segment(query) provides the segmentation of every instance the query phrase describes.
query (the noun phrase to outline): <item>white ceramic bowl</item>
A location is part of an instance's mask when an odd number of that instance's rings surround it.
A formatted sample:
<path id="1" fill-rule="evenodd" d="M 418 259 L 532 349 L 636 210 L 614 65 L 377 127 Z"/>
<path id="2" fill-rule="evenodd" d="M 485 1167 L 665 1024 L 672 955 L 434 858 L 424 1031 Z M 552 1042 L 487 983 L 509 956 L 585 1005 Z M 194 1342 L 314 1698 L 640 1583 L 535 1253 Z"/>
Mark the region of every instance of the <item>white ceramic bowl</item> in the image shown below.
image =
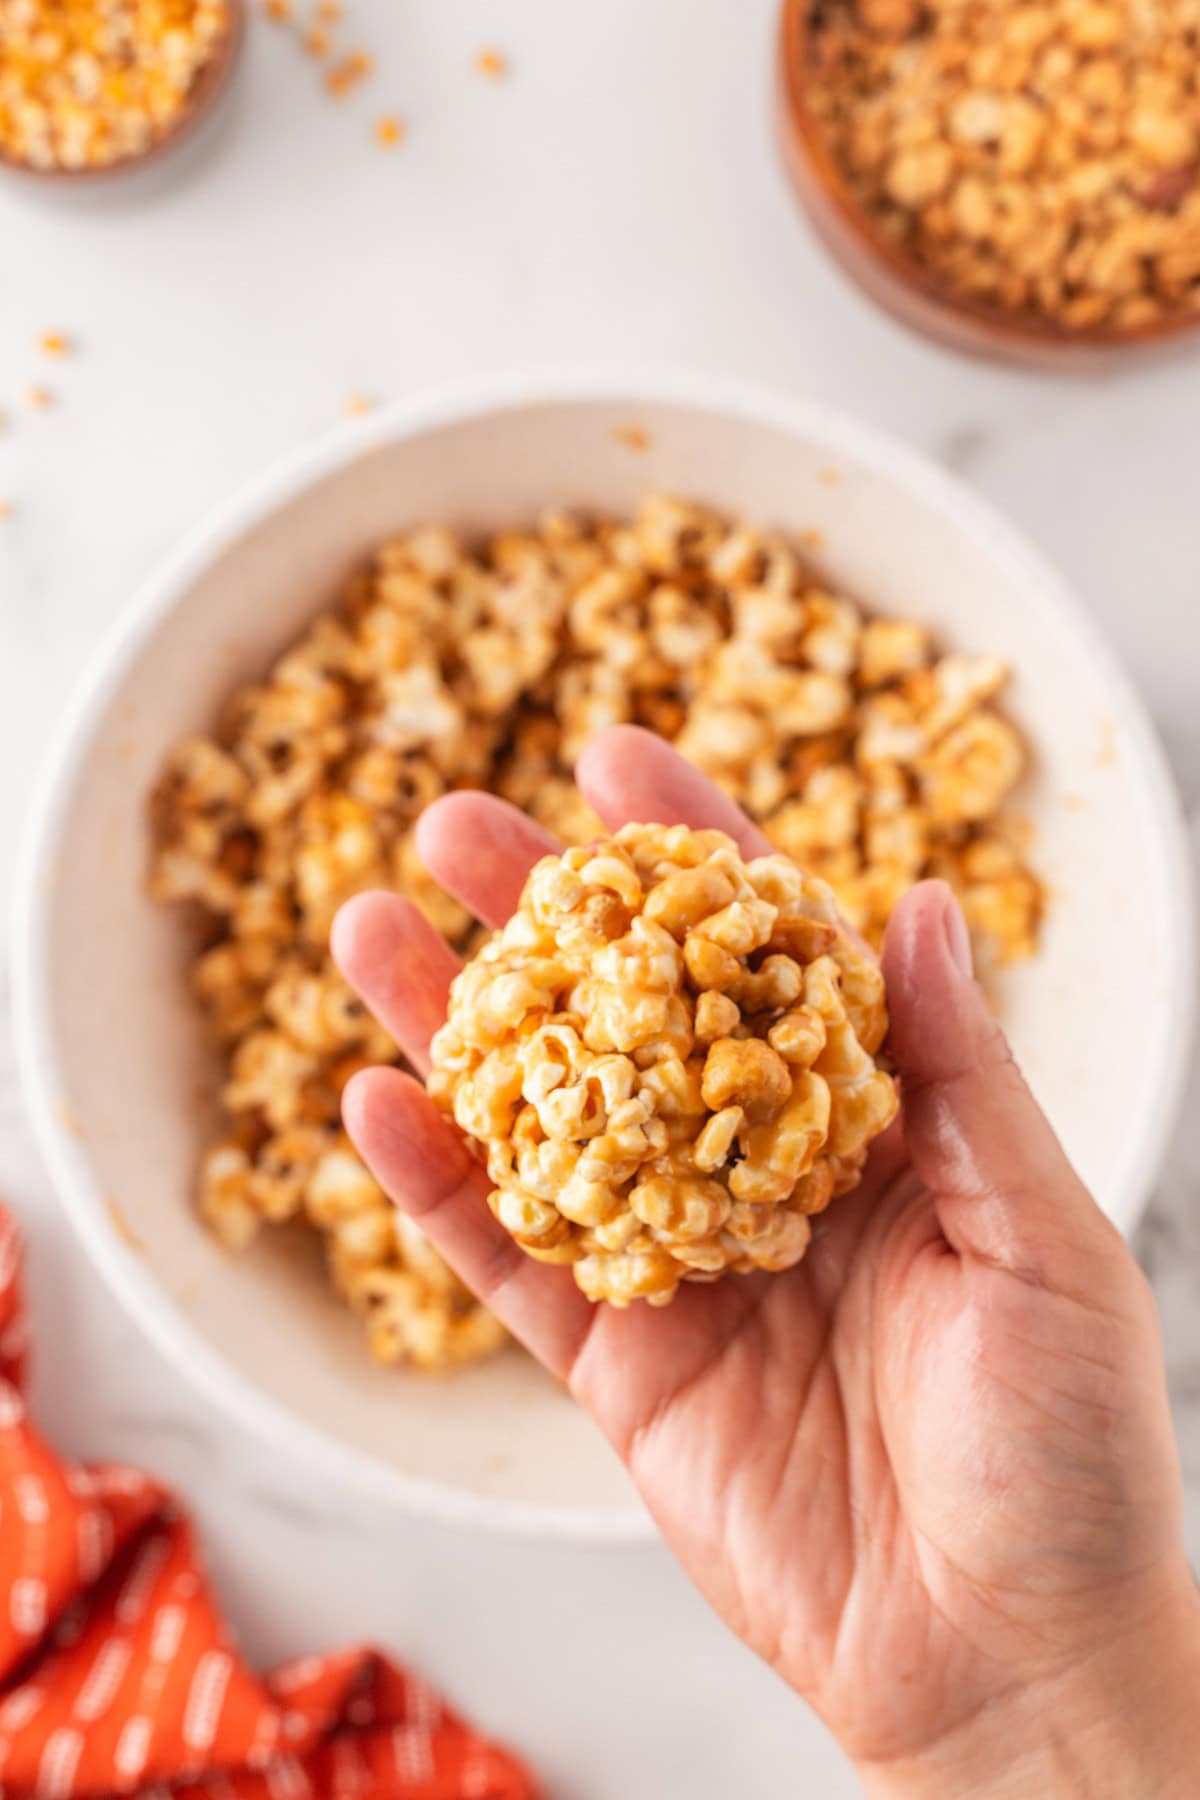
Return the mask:
<path id="1" fill-rule="evenodd" d="M 494 383 L 388 408 L 290 459 L 193 534 L 138 595 L 74 705 L 38 809 L 17 907 L 14 982 L 27 1093 L 58 1190 L 89 1254 L 164 1354 L 262 1441 L 309 1458 L 324 1483 L 350 1482 L 394 1503 L 464 1521 L 591 1540 L 636 1539 L 651 1528 L 613 1455 L 565 1395 L 517 1351 L 444 1384 L 370 1366 L 355 1322 L 336 1305 L 313 1267 L 271 1236 L 240 1260 L 214 1247 L 189 1204 L 194 1165 L 209 1123 L 194 1096 L 206 1055 L 182 979 L 186 947 L 179 919 L 144 900 L 145 797 L 168 746 L 182 733 L 206 729 L 231 685 L 266 666 L 378 540 L 421 519 L 448 520 L 468 532 L 532 516 L 549 502 L 625 512 L 652 486 L 706 500 L 755 521 L 822 533 L 821 558 L 833 580 L 877 607 L 925 618 L 948 645 L 1000 652 L 1017 671 L 1008 704 L 1038 753 L 1023 804 L 1037 823 L 1036 859 L 1054 894 L 1040 958 L 1005 977 L 1001 1003 L 1021 1060 L 1079 1166 L 1118 1225 L 1132 1226 L 1158 1163 L 1180 1087 L 1193 989 L 1188 880 L 1176 803 L 1147 717 L 1085 613 L 1014 532 L 959 484 L 909 451 L 822 408 L 700 379 L 585 379 Z M 646 432 L 646 448 L 630 448 L 627 426 Z"/>

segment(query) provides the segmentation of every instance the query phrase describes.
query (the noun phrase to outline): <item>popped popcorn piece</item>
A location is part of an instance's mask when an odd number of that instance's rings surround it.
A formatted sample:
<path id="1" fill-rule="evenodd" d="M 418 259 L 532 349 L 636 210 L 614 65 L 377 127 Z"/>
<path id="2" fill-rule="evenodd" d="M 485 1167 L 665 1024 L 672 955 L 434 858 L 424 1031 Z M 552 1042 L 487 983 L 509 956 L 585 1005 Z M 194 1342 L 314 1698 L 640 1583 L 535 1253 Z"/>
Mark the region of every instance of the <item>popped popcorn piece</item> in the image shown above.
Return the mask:
<path id="1" fill-rule="evenodd" d="M 977 711 L 954 728 L 920 760 L 920 786 L 933 823 L 943 826 L 974 823 L 992 816 L 1019 775 L 1023 760 L 1021 744 L 1010 726 L 996 715 Z"/>
<path id="2" fill-rule="evenodd" d="M 832 890 L 779 855 L 745 862 L 727 835 L 680 826 L 628 825 L 613 837 L 539 861 L 526 881 L 517 912 L 453 981 L 447 1022 L 433 1040 L 430 1094 L 486 1151 L 494 1213 L 535 1258 L 570 1264 L 584 1294 L 622 1308 L 636 1298 L 667 1305 L 683 1281 L 794 1265 L 810 1241 L 806 1208 L 848 1184 L 870 1140 L 887 1126 L 898 1107 L 895 1087 L 857 1032 L 877 1047 L 886 1030 L 881 977 L 840 928 Z M 737 1233 L 725 1232 L 736 1206 L 763 1214 L 760 1229 L 740 1213 Z M 772 993 L 758 989 L 768 964 L 775 964 Z M 837 1169 L 807 1181 L 829 1156 Z"/>
<path id="3" fill-rule="evenodd" d="M 201 1214 L 217 1238 L 230 1249 L 243 1249 L 256 1237 L 263 1220 L 263 1214 L 252 1194 L 254 1169 L 250 1155 L 239 1143 L 222 1141 L 212 1145 L 202 1161 L 199 1182 L 199 1201 Z"/>

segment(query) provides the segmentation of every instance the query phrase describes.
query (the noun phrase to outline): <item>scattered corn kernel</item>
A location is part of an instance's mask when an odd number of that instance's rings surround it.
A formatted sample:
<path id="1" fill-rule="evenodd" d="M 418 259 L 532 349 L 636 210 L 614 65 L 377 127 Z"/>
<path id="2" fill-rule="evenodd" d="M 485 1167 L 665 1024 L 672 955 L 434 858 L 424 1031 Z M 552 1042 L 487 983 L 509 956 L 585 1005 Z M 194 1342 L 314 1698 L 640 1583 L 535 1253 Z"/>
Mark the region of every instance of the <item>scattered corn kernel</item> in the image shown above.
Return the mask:
<path id="1" fill-rule="evenodd" d="M 35 385 L 26 390 L 26 400 L 29 407 L 34 410 L 47 410 L 53 403 L 53 397 L 49 390 L 44 387 Z"/>
<path id="2" fill-rule="evenodd" d="M 72 346 L 69 338 L 63 333 L 56 331 L 48 331 L 41 335 L 38 346 L 42 353 L 57 356 L 68 354 Z"/>
<path id="3" fill-rule="evenodd" d="M 388 115 L 379 119 L 375 126 L 375 139 L 382 147 L 394 147 L 400 144 L 405 136 L 405 128 L 403 123 L 396 115 Z"/>
<path id="4" fill-rule="evenodd" d="M 309 55 L 317 59 L 322 59 L 329 55 L 332 48 L 332 40 L 331 35 L 327 30 L 317 27 L 309 31 L 303 39 L 303 47 Z"/>
<path id="5" fill-rule="evenodd" d="M 292 8 L 289 0 L 264 0 L 263 10 L 266 16 L 276 22 L 289 22 L 292 16 Z"/>
<path id="6" fill-rule="evenodd" d="M 371 398 L 361 393 L 356 392 L 348 395 L 344 403 L 344 411 L 349 416 L 359 416 L 364 415 L 372 411 L 375 403 Z"/>
<path id="7" fill-rule="evenodd" d="M 475 59 L 475 65 L 478 72 L 489 79 L 499 79 L 508 73 L 508 63 L 506 57 L 498 50 L 489 48 L 478 52 Z"/>
<path id="8" fill-rule="evenodd" d="M 374 68 L 373 59 L 363 51 L 357 51 L 348 56 L 327 73 L 325 85 L 328 91 L 336 97 L 342 97 L 361 81 L 371 74 Z"/>

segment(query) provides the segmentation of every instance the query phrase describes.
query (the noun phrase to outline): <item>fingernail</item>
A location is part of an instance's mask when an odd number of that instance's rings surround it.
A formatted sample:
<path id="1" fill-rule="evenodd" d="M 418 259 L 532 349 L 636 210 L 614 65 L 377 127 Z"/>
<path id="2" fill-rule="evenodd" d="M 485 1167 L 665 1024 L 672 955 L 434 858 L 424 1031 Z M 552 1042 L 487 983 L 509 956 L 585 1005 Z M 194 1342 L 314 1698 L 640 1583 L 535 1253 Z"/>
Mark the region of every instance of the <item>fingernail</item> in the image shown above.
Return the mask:
<path id="1" fill-rule="evenodd" d="M 969 932 L 960 907 L 952 896 L 948 896 L 943 908 L 942 917 L 943 934 L 951 960 L 962 978 L 969 981 L 973 976 L 973 958 Z"/>

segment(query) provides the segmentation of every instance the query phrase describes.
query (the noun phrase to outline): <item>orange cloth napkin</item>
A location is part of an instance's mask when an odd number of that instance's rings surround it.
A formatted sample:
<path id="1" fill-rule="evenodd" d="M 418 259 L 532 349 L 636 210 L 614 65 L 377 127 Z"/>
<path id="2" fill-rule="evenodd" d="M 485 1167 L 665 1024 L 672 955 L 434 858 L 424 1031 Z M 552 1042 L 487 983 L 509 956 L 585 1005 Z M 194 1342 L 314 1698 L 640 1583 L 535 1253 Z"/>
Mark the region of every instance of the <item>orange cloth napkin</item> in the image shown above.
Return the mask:
<path id="1" fill-rule="evenodd" d="M 115 1464 L 72 1465 L 53 1453 L 29 1423 L 21 1393 L 26 1336 L 19 1281 L 22 1248 L 18 1228 L 0 1207 L 0 1795 L 5 1800 L 141 1795 L 146 1800 L 518 1800 L 537 1800 L 535 1781 L 509 1753 L 477 1736 L 422 1681 L 367 1648 L 303 1658 L 263 1675 L 252 1672 L 233 1647 L 201 1568 L 191 1527 L 167 1491 L 136 1470 Z"/>

